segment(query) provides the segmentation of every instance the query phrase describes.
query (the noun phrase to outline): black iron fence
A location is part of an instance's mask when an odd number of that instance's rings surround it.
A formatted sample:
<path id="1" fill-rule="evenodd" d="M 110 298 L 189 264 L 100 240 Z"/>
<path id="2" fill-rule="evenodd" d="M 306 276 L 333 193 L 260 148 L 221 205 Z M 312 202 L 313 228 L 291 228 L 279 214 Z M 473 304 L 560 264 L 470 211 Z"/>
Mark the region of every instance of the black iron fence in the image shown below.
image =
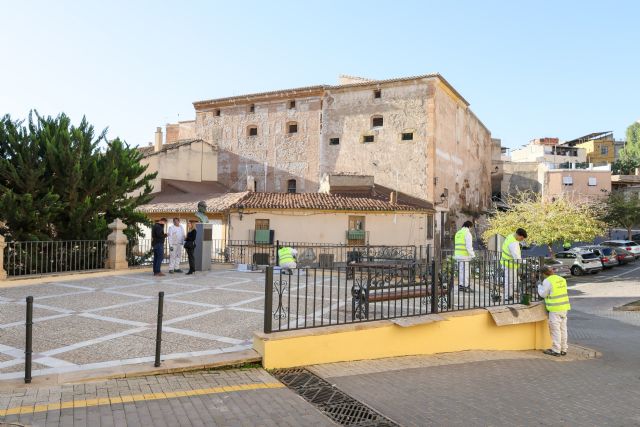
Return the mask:
<path id="1" fill-rule="evenodd" d="M 539 300 L 535 287 L 540 280 L 539 267 L 542 260 L 538 257 L 505 264 L 491 254 L 487 256 L 461 261 L 448 256 L 428 262 L 416 262 L 393 264 L 370 262 L 355 262 L 344 267 L 322 268 L 318 267 L 300 268 L 289 270 L 271 267 L 266 270 L 265 289 L 264 333 L 415 316 L 520 303 L 528 303 Z"/>
<path id="2" fill-rule="evenodd" d="M 107 256 L 107 242 L 103 240 L 77 240 L 75 241 L 25 241 L 7 242 L 4 254 L 4 268 L 9 276 L 40 275 L 47 274 L 99 269 L 104 269 Z"/>

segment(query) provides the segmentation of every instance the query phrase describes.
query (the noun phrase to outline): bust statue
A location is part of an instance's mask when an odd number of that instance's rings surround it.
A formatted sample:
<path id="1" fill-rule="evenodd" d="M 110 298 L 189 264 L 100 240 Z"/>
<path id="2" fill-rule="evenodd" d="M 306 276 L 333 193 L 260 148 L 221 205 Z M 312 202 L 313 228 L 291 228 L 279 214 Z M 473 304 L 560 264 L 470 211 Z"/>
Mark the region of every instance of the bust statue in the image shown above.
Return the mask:
<path id="1" fill-rule="evenodd" d="M 210 221 L 209 220 L 206 214 L 207 205 L 206 205 L 205 201 L 200 201 L 197 206 L 197 211 L 195 214 L 201 223 L 207 223 Z"/>

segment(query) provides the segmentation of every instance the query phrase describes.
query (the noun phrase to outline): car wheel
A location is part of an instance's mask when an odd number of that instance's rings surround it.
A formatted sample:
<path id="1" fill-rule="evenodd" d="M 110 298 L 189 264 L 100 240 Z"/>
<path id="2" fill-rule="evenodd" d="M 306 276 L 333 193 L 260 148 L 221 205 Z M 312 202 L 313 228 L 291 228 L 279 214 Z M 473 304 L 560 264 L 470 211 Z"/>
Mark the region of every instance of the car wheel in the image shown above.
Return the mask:
<path id="1" fill-rule="evenodd" d="M 599 272 L 599 270 L 595 270 L 590 273 L 592 274 L 598 274 Z"/>
<path id="2" fill-rule="evenodd" d="M 582 271 L 579 266 L 575 266 L 571 267 L 571 274 L 575 276 L 580 276 L 582 275 Z"/>

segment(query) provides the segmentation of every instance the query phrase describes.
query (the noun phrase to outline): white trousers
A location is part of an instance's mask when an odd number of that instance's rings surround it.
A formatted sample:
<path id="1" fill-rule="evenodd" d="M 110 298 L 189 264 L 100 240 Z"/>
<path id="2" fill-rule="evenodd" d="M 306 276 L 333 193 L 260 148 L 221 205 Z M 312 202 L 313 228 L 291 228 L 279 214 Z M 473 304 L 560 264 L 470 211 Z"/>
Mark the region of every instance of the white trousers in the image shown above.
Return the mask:
<path id="1" fill-rule="evenodd" d="M 282 268 L 286 268 L 293 269 L 297 268 L 297 263 L 295 261 L 291 262 L 281 263 L 280 266 Z"/>
<path id="2" fill-rule="evenodd" d="M 517 286 L 518 279 L 517 274 L 517 268 L 512 268 L 504 267 L 504 293 L 503 297 L 506 301 L 507 298 L 513 298 L 514 290 Z"/>
<path id="3" fill-rule="evenodd" d="M 169 250 L 170 248 L 169 270 L 175 270 L 180 269 L 180 264 L 182 253 L 182 244 L 171 244 Z"/>
<path id="4" fill-rule="evenodd" d="M 466 256 L 459 256 L 455 257 L 457 262 L 458 272 L 458 285 L 460 286 L 469 287 L 470 277 L 470 262 L 473 258 Z"/>
<path id="5" fill-rule="evenodd" d="M 558 353 L 562 351 L 566 352 L 568 348 L 567 339 L 567 311 L 562 311 L 560 312 L 549 312 L 549 317 L 548 321 L 549 325 L 550 333 L 552 340 L 552 350 Z"/>

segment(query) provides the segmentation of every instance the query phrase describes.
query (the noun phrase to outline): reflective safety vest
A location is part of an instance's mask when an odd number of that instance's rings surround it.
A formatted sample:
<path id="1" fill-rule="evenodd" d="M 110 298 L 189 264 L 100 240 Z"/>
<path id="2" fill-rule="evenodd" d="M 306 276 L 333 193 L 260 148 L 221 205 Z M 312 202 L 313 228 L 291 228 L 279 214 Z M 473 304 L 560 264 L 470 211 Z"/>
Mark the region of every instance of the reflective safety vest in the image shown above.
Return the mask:
<path id="1" fill-rule="evenodd" d="M 514 242 L 517 242 L 515 234 L 510 234 L 505 240 L 502 245 L 501 259 L 500 262 L 503 266 L 507 265 L 509 269 L 510 268 L 516 268 L 516 263 L 513 258 L 509 249 L 509 245 Z M 520 251 L 520 247 L 518 244 L 518 257 L 521 258 Z"/>
<path id="2" fill-rule="evenodd" d="M 295 262 L 294 256 L 293 253 L 293 249 L 289 247 L 284 247 L 278 250 L 279 265 L 281 265 L 287 263 Z"/>
<path id="3" fill-rule="evenodd" d="M 557 275 L 552 275 L 546 278 L 551 284 L 551 292 L 545 299 L 545 303 L 547 311 L 552 312 L 569 311 L 571 308 L 567 291 L 567 284 L 565 279 Z"/>
<path id="4" fill-rule="evenodd" d="M 470 230 L 466 227 L 462 227 L 455 235 L 454 242 L 454 256 L 468 256 L 470 255 L 466 247 L 466 243 L 465 239 L 467 234 L 470 234 Z"/>

